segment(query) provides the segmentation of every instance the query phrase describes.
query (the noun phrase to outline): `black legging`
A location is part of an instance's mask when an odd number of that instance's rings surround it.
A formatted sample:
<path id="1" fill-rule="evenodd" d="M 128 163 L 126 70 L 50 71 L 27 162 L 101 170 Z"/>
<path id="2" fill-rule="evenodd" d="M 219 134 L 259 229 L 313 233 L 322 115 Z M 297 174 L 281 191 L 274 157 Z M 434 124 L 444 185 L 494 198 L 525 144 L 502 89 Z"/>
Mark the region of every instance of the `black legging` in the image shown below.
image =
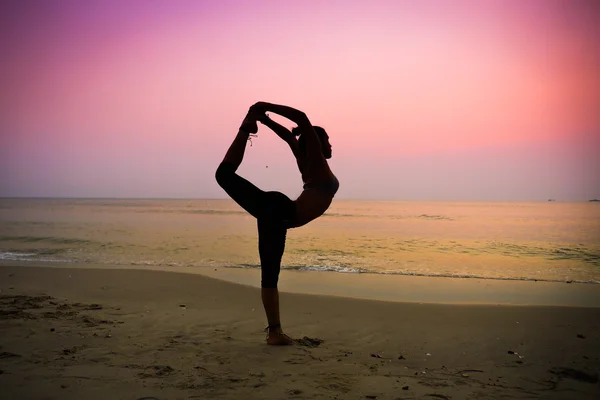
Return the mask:
<path id="1" fill-rule="evenodd" d="M 294 202 L 282 193 L 273 191 L 267 192 L 263 191 L 245 179 L 236 174 L 236 168 L 232 163 L 222 162 L 216 172 L 216 180 L 229 196 L 245 210 L 257 219 L 259 253 L 261 264 L 261 288 L 276 288 L 278 281 L 282 257 L 284 252 L 287 230 L 291 225 L 296 213 L 296 207 Z"/>

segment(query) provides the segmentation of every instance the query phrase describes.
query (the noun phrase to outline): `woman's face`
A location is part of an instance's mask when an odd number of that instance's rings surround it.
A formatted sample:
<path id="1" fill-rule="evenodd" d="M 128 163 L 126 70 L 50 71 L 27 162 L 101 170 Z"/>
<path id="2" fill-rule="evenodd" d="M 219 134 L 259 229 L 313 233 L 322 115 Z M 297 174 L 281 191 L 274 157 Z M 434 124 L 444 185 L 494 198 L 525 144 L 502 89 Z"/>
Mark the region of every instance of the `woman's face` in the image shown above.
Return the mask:
<path id="1" fill-rule="evenodd" d="M 321 135 L 320 139 L 322 148 L 323 154 L 326 159 L 330 159 L 332 156 L 332 147 L 329 141 L 329 137 L 326 135 Z"/>

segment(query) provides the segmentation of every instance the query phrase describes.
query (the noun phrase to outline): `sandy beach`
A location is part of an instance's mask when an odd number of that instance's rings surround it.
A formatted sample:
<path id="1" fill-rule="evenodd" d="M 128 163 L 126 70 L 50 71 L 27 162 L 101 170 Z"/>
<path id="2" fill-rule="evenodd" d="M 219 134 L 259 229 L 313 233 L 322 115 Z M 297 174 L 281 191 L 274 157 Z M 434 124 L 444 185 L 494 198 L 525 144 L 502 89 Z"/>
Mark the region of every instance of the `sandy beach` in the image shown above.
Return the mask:
<path id="1" fill-rule="evenodd" d="M 4 266 L 0 268 L 0 347 L 0 391 L 2 399 L 147 399 L 586 399 L 600 399 L 600 308 L 586 307 L 428 304 L 376 301 L 328 296 L 281 293 L 282 320 L 285 331 L 297 339 L 310 338 L 290 347 L 270 347 L 264 343 L 265 320 L 257 288 L 197 275 L 168 272 L 110 269 L 75 269 Z"/>

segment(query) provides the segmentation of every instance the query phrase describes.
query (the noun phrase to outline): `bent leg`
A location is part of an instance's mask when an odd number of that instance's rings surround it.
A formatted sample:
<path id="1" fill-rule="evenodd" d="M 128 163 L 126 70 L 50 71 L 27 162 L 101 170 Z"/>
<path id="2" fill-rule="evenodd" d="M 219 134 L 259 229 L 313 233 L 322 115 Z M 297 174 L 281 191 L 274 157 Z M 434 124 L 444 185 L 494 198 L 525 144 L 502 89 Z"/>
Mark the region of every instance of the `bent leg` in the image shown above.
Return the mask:
<path id="1" fill-rule="evenodd" d="M 257 219 L 263 214 L 263 206 L 265 193 L 250 182 L 236 174 L 236 172 L 242 162 L 250 133 L 254 133 L 257 131 L 256 122 L 256 115 L 249 110 L 236 136 L 230 146 L 223 160 L 217 169 L 215 176 L 218 183 L 235 202 Z"/>
<path id="2" fill-rule="evenodd" d="M 266 193 L 245 179 L 235 173 L 236 168 L 233 164 L 223 161 L 217 169 L 215 176 L 218 183 L 233 200 L 245 210 L 257 219 L 263 216 L 265 208 Z"/>
<path id="3" fill-rule="evenodd" d="M 249 137 L 249 133 L 241 130 L 239 130 L 236 136 L 227 151 L 223 161 L 224 162 L 234 165 L 234 172 L 240 166 L 244 156 L 246 147 Z"/>
<path id="4" fill-rule="evenodd" d="M 256 133 L 258 129 L 257 122 L 259 115 L 252 111 L 252 108 L 247 114 L 242 123 L 235 138 L 229 148 L 223 160 L 223 161 L 234 165 L 234 173 L 242 162 L 246 147 L 250 134 Z"/>

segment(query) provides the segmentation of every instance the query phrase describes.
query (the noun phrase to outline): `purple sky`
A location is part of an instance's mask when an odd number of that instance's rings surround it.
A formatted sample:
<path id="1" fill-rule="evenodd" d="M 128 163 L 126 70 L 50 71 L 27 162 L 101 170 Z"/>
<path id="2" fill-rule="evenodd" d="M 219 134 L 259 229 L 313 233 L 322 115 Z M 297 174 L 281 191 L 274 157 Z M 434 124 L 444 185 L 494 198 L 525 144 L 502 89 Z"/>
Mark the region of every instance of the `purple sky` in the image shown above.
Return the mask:
<path id="1" fill-rule="evenodd" d="M 292 105 L 305 111 L 314 123 L 327 128 L 335 153 L 330 165 L 342 184 L 337 198 L 358 199 L 481 200 L 521 201 L 555 199 L 575 202 L 600 196 L 600 23 L 600 7 L 598 1 L 211 1 L 12 1 L 0 3 L 0 35 L 2 95 L 0 129 L 0 196 L 121 197 L 227 197 L 214 180 L 214 172 L 249 105 L 260 100 Z M 265 190 L 280 190 L 294 198 L 303 186 L 289 148 L 264 127 L 247 151 L 240 173 Z"/>

